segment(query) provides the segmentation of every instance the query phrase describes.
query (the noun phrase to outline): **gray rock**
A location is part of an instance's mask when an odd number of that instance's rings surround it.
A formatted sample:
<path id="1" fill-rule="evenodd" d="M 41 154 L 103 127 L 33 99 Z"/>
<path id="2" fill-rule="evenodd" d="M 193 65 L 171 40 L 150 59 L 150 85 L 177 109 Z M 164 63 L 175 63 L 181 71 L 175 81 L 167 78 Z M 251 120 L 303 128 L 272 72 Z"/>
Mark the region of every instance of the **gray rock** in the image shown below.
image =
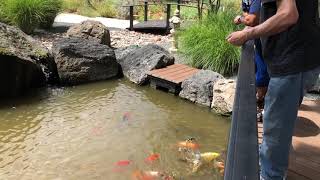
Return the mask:
<path id="1" fill-rule="evenodd" d="M 93 41 L 81 39 L 82 38 L 63 38 L 53 43 L 52 51 L 54 55 L 57 65 L 60 78 L 62 84 L 67 85 L 75 85 L 89 82 L 93 81 L 104 80 L 117 76 L 119 71 L 119 65 L 116 60 L 114 50 L 109 47 L 110 46 L 100 44 Z"/>
<path id="2" fill-rule="evenodd" d="M 140 48 L 139 46 L 133 45 L 131 46 L 125 47 L 116 49 L 115 51 L 116 59 L 121 59 L 123 58 L 131 52 L 136 50 Z"/>
<path id="3" fill-rule="evenodd" d="M 220 79 L 214 84 L 213 89 L 213 93 L 212 106 L 211 106 L 215 111 L 216 112 L 220 114 L 227 115 L 231 114 L 232 112 L 234 101 L 236 86 L 236 81 L 228 79 Z"/>
<path id="4" fill-rule="evenodd" d="M 58 83 L 59 79 L 55 63 L 52 56 L 49 52 L 45 47 L 41 46 L 41 43 L 35 40 L 18 29 L 14 27 L 6 25 L 7 24 L 0 23 L 0 81 L 2 82 L 0 90 L 0 97 L 8 97 L 17 96 L 22 94 L 31 88 L 41 87 L 47 84 L 45 83 L 53 84 Z"/>
<path id="5" fill-rule="evenodd" d="M 110 32 L 106 26 L 105 26 L 101 23 L 97 21 L 89 20 L 88 20 L 78 24 L 77 24 L 69 28 L 69 29 L 67 32 L 67 36 L 70 37 L 77 37 L 85 39 L 92 40 L 98 43 L 110 46 L 111 41 L 110 38 Z"/>
<path id="6" fill-rule="evenodd" d="M 183 98 L 202 105 L 210 107 L 212 101 L 213 87 L 216 81 L 223 78 L 223 76 L 215 72 L 208 70 L 201 70 L 193 76 L 182 82 L 182 89 L 180 93 L 179 92 L 179 96 Z"/>
<path id="7" fill-rule="evenodd" d="M 148 81 L 147 73 L 152 70 L 166 67 L 166 66 L 174 64 L 174 57 L 170 55 L 168 51 L 161 47 L 157 45 L 150 44 L 142 47 L 119 56 L 120 58 L 116 60 L 118 61 L 122 68 L 123 74 L 131 81 L 137 84 L 142 85 L 147 83 Z"/>

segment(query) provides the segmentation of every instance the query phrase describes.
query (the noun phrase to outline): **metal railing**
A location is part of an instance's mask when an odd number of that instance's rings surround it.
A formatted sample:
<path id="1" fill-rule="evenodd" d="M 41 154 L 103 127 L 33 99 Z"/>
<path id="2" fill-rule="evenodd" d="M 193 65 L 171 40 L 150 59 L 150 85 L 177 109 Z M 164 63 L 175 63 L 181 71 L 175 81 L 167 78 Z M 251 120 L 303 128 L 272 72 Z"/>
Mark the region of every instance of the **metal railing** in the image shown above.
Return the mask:
<path id="1" fill-rule="evenodd" d="M 255 77 L 254 52 L 253 42 L 249 41 L 242 48 L 241 62 L 240 63 L 237 79 L 237 83 L 232 119 L 226 164 L 225 175 L 224 180 L 259 180 L 258 149 L 258 144 L 257 123 L 256 114 Z"/>

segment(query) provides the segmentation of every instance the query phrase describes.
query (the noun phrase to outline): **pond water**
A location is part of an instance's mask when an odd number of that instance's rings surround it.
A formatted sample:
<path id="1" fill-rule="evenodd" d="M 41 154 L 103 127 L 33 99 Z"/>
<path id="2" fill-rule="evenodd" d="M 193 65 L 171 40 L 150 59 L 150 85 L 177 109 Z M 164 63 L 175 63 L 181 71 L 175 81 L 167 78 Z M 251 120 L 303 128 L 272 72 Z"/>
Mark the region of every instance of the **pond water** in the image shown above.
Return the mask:
<path id="1" fill-rule="evenodd" d="M 165 172 L 176 175 L 177 179 L 224 179 L 211 167 L 203 167 L 196 173 L 192 174 L 188 163 L 179 160 L 177 143 L 189 137 L 195 137 L 200 145 L 201 152 L 223 152 L 226 148 L 229 131 L 230 119 L 216 115 L 207 108 L 200 107 L 172 95 L 146 87 L 138 87 L 124 80 L 113 80 L 105 82 L 101 82 L 69 88 L 46 88 L 37 93 L 21 100 L 2 102 L 0 106 L 0 179 L 78 179 L 130 180 L 135 170 L 149 170 Z M 146 164 L 145 158 L 154 153 L 160 154 L 159 159 Z M 121 164 L 116 162 L 129 160 L 130 164 Z"/>

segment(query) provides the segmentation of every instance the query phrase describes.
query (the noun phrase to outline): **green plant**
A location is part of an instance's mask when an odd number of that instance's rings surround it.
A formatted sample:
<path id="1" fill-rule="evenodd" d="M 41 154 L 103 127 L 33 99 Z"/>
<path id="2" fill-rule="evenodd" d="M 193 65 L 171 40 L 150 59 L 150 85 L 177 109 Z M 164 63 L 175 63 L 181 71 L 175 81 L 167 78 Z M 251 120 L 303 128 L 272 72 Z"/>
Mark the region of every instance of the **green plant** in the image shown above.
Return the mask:
<path id="1" fill-rule="evenodd" d="M 211 16 L 209 16 L 202 21 L 196 22 L 186 29 L 182 30 L 178 33 L 179 43 L 180 48 L 179 51 L 185 55 L 188 59 L 189 64 L 195 67 L 206 69 L 210 69 L 225 75 L 232 74 L 238 66 L 238 62 L 240 54 L 240 49 L 233 46 L 227 43 L 225 39 L 228 34 L 238 28 L 232 23 L 235 13 L 230 11 L 223 11 Z"/>
<path id="2" fill-rule="evenodd" d="M 113 2 L 109 0 L 110 1 L 103 1 L 94 5 L 95 8 L 96 6 L 96 11 L 98 12 L 100 16 L 110 18 L 115 17 L 117 16 L 117 12 Z"/>
<path id="3" fill-rule="evenodd" d="M 10 23 L 15 25 L 17 26 L 23 31 L 28 34 L 32 33 L 33 32 L 35 28 L 39 27 L 40 23 L 44 23 L 48 14 L 51 14 L 49 13 L 53 8 L 53 3 L 52 5 L 53 0 L 3 0 L 3 12 L 6 18 Z"/>
<path id="4" fill-rule="evenodd" d="M 84 2 L 81 0 L 63 0 L 62 7 L 63 10 L 70 13 L 74 13 L 78 11 L 78 8 L 84 6 Z"/>
<path id="5" fill-rule="evenodd" d="M 61 9 L 62 7 L 62 1 L 60 0 L 46 0 L 43 2 L 48 4 L 49 5 L 45 6 L 47 8 L 46 12 L 41 20 L 40 25 L 41 28 L 48 29 L 52 26 L 53 23 L 55 18 Z"/>

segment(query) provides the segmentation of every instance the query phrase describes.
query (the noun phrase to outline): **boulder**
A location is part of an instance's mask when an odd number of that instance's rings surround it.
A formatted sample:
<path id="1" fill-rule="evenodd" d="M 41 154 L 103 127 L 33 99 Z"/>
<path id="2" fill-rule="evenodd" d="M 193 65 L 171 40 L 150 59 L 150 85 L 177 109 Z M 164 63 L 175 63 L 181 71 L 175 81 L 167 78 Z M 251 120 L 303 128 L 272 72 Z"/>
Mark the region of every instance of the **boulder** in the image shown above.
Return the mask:
<path id="1" fill-rule="evenodd" d="M 40 87 L 46 85 L 47 83 L 52 84 L 58 83 L 59 79 L 55 62 L 54 62 L 53 58 L 47 49 L 43 46 L 41 46 L 41 43 L 35 40 L 31 37 L 27 35 L 17 28 L 0 23 L 0 81 L 2 82 L 0 90 L 0 97 L 11 97 L 20 95 L 32 88 Z"/>
<path id="2" fill-rule="evenodd" d="M 236 82 L 235 80 L 225 79 L 220 79 L 214 84 L 213 89 L 213 93 L 212 106 L 211 106 L 215 111 L 216 112 L 220 114 L 227 115 L 231 114 L 232 112 L 234 101 L 236 86 Z"/>
<path id="3" fill-rule="evenodd" d="M 110 38 L 110 32 L 106 26 L 104 26 L 101 22 L 90 20 L 86 20 L 88 21 L 83 21 L 82 23 L 74 25 L 75 26 L 70 27 L 68 31 L 67 32 L 67 36 L 70 37 L 77 37 L 85 39 L 92 40 L 98 43 L 110 46 L 111 41 Z"/>
<path id="4" fill-rule="evenodd" d="M 186 80 L 182 82 L 182 89 L 180 93 L 179 94 L 180 97 L 190 100 L 192 102 L 200 104 L 206 106 L 210 107 L 212 101 L 213 87 L 216 81 L 223 78 L 223 76 L 218 73 L 208 70 L 200 70 L 200 71 L 191 77 Z"/>
<path id="5" fill-rule="evenodd" d="M 75 85 L 95 81 L 108 79 L 117 76 L 119 71 L 119 65 L 116 60 L 115 54 L 113 49 L 106 45 L 100 44 L 96 42 L 79 38 L 72 37 L 74 38 L 63 38 L 58 40 L 53 43 L 52 51 L 57 65 L 58 71 L 62 84 L 67 85 Z"/>
<path id="6" fill-rule="evenodd" d="M 123 74 L 131 81 L 137 84 L 142 85 L 147 83 L 148 82 L 148 78 L 147 73 L 152 70 L 166 67 L 166 66 L 174 64 L 174 57 L 170 55 L 168 51 L 161 47 L 157 45 L 151 44 L 144 46 L 135 50 L 128 51 L 128 52 L 123 55 L 118 59 L 117 60 L 121 66 L 122 68 Z"/>
<path id="7" fill-rule="evenodd" d="M 132 46 L 123 47 L 116 49 L 115 50 L 116 59 L 118 60 L 122 59 L 126 56 L 131 52 L 136 50 L 140 48 L 139 46 L 135 45 L 130 45 Z"/>

